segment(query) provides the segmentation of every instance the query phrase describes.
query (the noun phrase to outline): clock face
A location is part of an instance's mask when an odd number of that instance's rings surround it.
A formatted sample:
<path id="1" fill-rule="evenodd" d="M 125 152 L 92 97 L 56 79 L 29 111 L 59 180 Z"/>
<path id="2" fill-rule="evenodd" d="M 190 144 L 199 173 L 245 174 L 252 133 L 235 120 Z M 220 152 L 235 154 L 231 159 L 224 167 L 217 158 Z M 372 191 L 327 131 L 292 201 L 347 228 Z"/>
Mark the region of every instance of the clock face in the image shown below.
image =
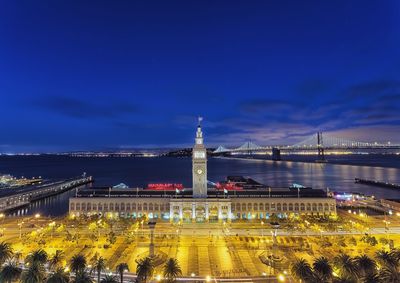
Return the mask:
<path id="1" fill-rule="evenodd" d="M 203 170 L 201 169 L 197 169 L 196 173 L 199 175 L 201 175 L 203 172 Z"/>
<path id="2" fill-rule="evenodd" d="M 195 151 L 194 154 L 194 158 L 205 158 L 205 152 L 201 151 Z"/>

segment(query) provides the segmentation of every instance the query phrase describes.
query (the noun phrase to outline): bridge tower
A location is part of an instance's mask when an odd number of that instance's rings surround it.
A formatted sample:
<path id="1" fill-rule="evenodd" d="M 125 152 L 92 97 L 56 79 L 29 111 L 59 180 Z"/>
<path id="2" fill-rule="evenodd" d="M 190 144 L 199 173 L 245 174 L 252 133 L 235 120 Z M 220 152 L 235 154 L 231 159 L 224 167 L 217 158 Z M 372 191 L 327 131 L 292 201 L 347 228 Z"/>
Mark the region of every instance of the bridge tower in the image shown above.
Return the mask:
<path id="1" fill-rule="evenodd" d="M 281 153 L 279 148 L 274 147 L 273 149 L 272 147 L 272 160 L 275 161 L 281 161 Z"/>
<path id="2" fill-rule="evenodd" d="M 324 152 L 323 141 L 322 132 L 317 132 L 317 140 L 318 156 L 318 162 L 323 162 L 327 161 L 325 159 Z"/>

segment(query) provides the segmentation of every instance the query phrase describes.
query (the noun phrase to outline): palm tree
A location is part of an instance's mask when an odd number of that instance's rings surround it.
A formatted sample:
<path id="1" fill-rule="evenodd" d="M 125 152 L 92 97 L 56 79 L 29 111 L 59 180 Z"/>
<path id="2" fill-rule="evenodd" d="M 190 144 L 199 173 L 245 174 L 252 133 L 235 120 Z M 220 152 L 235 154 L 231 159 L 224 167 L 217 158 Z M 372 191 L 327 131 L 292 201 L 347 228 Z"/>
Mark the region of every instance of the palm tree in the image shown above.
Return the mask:
<path id="1" fill-rule="evenodd" d="M 22 256 L 22 252 L 21 251 L 17 251 L 13 253 L 13 258 L 16 262 L 20 262 L 20 260 Z"/>
<path id="2" fill-rule="evenodd" d="M 93 262 L 91 272 L 97 272 L 97 282 L 99 283 L 100 281 L 101 272 L 106 269 L 105 259 L 102 257 L 98 257 L 100 258 L 95 258 Z"/>
<path id="3" fill-rule="evenodd" d="M 85 271 L 81 271 L 77 273 L 73 282 L 74 283 L 92 283 L 94 282 L 91 276 Z"/>
<path id="4" fill-rule="evenodd" d="M 340 254 L 340 255 L 334 258 L 334 263 L 335 267 L 339 270 L 339 275 L 343 278 L 349 279 L 352 280 L 357 280 L 359 273 L 358 268 L 353 258 L 346 254 Z"/>
<path id="5" fill-rule="evenodd" d="M 316 259 L 315 260 L 313 264 L 313 270 L 317 277 L 323 282 L 327 282 L 331 281 L 332 277 L 333 270 L 331 265 L 330 264 L 328 259 L 322 256 Z"/>
<path id="6" fill-rule="evenodd" d="M 375 271 L 374 273 L 370 273 L 363 277 L 362 282 L 365 283 L 377 283 L 382 282 L 380 276 Z M 384 282 L 386 282 L 385 280 Z"/>
<path id="7" fill-rule="evenodd" d="M 17 281 L 20 277 L 21 276 L 22 270 L 17 264 L 15 261 L 8 261 L 3 267 L 0 273 L 0 282 L 10 283 L 14 281 Z"/>
<path id="8" fill-rule="evenodd" d="M 47 262 L 48 256 L 46 252 L 42 249 L 38 249 L 28 255 L 25 261 L 25 262 L 30 264 L 31 265 L 40 264 L 38 265 L 43 265 Z"/>
<path id="9" fill-rule="evenodd" d="M 354 261 L 357 267 L 362 278 L 367 277 L 367 275 L 375 274 L 376 272 L 376 262 L 372 259 L 366 255 L 361 255 L 363 256 L 359 256 L 355 257 Z"/>
<path id="10" fill-rule="evenodd" d="M 85 257 L 83 255 L 79 254 L 73 256 L 70 261 L 70 267 L 71 271 L 75 273 L 76 277 L 78 274 L 79 273 L 83 273 L 84 269 L 85 270 L 87 262 Z"/>
<path id="11" fill-rule="evenodd" d="M 136 261 L 137 263 L 136 274 L 137 272 L 137 278 L 138 282 L 142 282 L 146 283 L 148 280 L 152 275 L 154 270 L 154 266 L 151 258 L 147 257 Z"/>
<path id="12" fill-rule="evenodd" d="M 378 275 L 379 275 L 378 277 L 383 281 L 381 282 L 390 283 L 396 283 L 400 282 L 400 273 L 398 269 L 392 266 L 383 266 Z"/>
<path id="13" fill-rule="evenodd" d="M 383 250 L 379 250 L 381 251 L 376 252 L 376 260 L 381 264 L 379 265 L 386 266 L 397 267 L 399 263 L 399 262 L 396 255 L 397 252 L 390 252 Z"/>
<path id="14" fill-rule="evenodd" d="M 291 273 L 296 279 L 301 280 L 305 282 L 312 282 L 314 277 L 314 275 L 310 265 L 305 259 L 298 259 L 291 267 Z"/>
<path id="15" fill-rule="evenodd" d="M 117 272 L 120 276 L 120 283 L 123 283 L 124 272 L 129 271 L 129 267 L 127 263 L 121 263 L 117 265 L 116 270 Z"/>
<path id="16" fill-rule="evenodd" d="M 108 275 L 106 275 L 102 280 L 101 278 L 101 283 L 118 283 L 118 280 L 116 276 Z"/>
<path id="17" fill-rule="evenodd" d="M 22 278 L 21 282 L 24 283 L 43 283 L 45 279 L 45 270 L 42 264 L 40 264 L 36 262 L 35 262 L 29 266 L 29 268 L 22 273 Z"/>
<path id="18" fill-rule="evenodd" d="M 49 259 L 49 268 L 53 270 L 56 270 L 61 264 L 64 258 L 64 252 L 61 250 L 56 250 L 55 254 Z"/>
<path id="19" fill-rule="evenodd" d="M 163 273 L 164 276 L 169 283 L 176 282 L 176 277 L 180 276 L 182 273 L 182 271 L 177 260 L 173 258 L 170 258 L 166 263 L 164 266 Z"/>
<path id="20" fill-rule="evenodd" d="M 3 242 L 0 243 L 0 265 L 1 265 L 12 256 L 13 253 L 11 245 L 8 243 L 3 241 Z"/>
<path id="21" fill-rule="evenodd" d="M 63 268 L 59 267 L 48 277 L 46 283 L 67 283 L 70 281 L 69 278 L 69 274 L 65 272 Z"/>

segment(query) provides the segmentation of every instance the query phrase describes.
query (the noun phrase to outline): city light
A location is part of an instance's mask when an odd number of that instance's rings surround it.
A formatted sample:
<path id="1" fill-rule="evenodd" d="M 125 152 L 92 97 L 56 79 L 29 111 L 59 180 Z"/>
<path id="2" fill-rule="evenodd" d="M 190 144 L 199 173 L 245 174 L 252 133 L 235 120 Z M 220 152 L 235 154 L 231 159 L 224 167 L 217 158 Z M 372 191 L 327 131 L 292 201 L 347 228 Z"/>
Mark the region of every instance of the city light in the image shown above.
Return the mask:
<path id="1" fill-rule="evenodd" d="M 284 282 L 286 279 L 284 275 L 283 274 L 279 274 L 277 278 L 279 282 Z"/>

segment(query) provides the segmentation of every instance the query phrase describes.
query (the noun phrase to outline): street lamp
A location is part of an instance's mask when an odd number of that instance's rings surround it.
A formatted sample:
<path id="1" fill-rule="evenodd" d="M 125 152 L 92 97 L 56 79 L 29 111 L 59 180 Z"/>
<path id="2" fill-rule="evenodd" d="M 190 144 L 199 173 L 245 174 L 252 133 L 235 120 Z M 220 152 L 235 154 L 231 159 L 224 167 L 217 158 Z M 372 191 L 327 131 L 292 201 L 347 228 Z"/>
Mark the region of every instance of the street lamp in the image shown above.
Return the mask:
<path id="1" fill-rule="evenodd" d="M 262 237 L 264 237 L 264 231 L 263 227 L 264 225 L 264 221 L 261 221 L 261 228 L 262 226 L 261 231 Z"/>
<path id="2" fill-rule="evenodd" d="M 24 223 L 22 220 L 19 224 L 18 222 L 19 230 L 19 237 L 21 240 L 22 236 L 22 226 Z"/>
<path id="3" fill-rule="evenodd" d="M 149 254 L 150 258 L 154 258 L 155 254 L 154 253 L 154 230 L 157 222 L 151 221 L 147 223 L 150 229 L 150 239 Z"/>
<path id="4" fill-rule="evenodd" d="M 279 274 L 277 277 L 278 281 L 280 282 L 284 282 L 285 280 L 285 276 L 283 274 Z"/>

